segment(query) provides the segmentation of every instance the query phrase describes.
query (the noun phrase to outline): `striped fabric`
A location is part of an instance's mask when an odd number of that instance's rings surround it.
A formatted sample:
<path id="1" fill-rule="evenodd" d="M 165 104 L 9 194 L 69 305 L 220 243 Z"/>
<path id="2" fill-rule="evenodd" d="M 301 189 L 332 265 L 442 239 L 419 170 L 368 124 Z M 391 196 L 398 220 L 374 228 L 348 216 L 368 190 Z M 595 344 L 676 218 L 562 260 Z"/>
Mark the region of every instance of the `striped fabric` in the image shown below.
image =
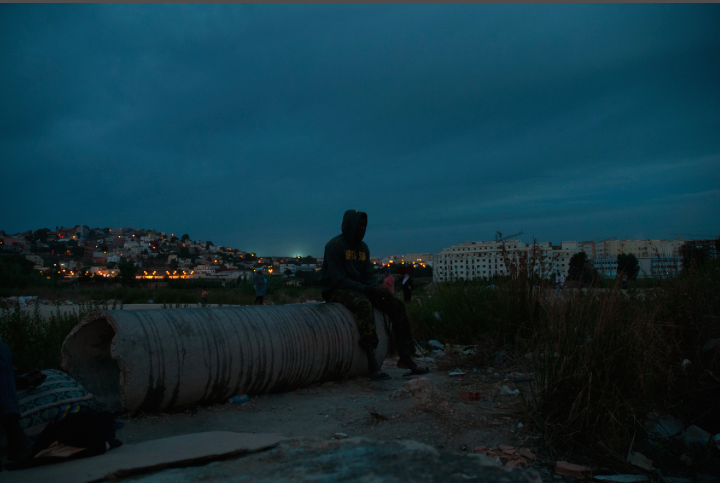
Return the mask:
<path id="1" fill-rule="evenodd" d="M 95 406 L 93 396 L 80 384 L 64 372 L 56 370 L 43 370 L 42 372 L 48 377 L 39 387 L 18 391 L 21 415 L 20 424 L 27 434 L 31 436 L 40 433 L 47 423 L 56 417 L 61 406 L 69 406 L 62 412 L 76 412 L 80 410 L 78 404 L 86 406 Z M 61 418 L 65 416 L 60 413 Z"/>

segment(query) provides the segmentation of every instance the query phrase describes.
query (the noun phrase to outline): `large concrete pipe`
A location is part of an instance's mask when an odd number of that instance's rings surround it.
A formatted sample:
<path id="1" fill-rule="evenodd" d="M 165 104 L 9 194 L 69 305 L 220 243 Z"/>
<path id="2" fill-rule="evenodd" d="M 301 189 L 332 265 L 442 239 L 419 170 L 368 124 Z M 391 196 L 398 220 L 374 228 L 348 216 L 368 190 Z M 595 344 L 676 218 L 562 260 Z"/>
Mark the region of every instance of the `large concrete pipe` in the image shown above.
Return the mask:
<path id="1" fill-rule="evenodd" d="M 170 408 L 219 402 L 237 394 L 256 394 L 278 392 L 338 378 L 367 373 L 367 358 L 358 345 L 359 333 L 352 314 L 342 304 L 321 304 L 140 310 L 134 311 L 112 310 L 94 312 L 81 321 L 69 334 L 62 346 L 62 367 L 111 410 L 156 411 Z M 376 310 L 375 314 L 379 344 L 375 354 L 380 364 L 387 354 L 388 340 L 383 314 Z"/>

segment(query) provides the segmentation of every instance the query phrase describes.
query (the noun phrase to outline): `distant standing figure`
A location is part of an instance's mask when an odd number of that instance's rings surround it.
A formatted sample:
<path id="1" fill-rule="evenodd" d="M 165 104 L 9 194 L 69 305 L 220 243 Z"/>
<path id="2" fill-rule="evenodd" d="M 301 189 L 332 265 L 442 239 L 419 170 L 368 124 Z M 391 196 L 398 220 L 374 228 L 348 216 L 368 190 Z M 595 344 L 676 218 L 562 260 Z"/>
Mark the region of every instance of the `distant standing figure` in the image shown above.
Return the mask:
<path id="1" fill-rule="evenodd" d="M 409 275 L 410 274 L 405 274 L 402 283 L 402 288 L 405 302 L 410 302 L 412 299 L 412 290 L 414 289 L 413 282 Z"/>
<path id="2" fill-rule="evenodd" d="M 389 269 L 385 269 L 385 273 L 383 281 L 383 286 L 388 290 L 390 294 L 394 294 L 394 288 L 395 280 L 391 273 Z"/>
<path id="3" fill-rule="evenodd" d="M 628 278 L 627 274 L 623 274 L 622 282 L 623 284 L 623 289 L 627 289 L 627 284 Z"/>
<path id="4" fill-rule="evenodd" d="M 202 306 L 207 306 L 208 304 L 208 300 L 209 292 L 204 288 L 202 288 L 201 296 L 201 300 Z"/>
<path id="5" fill-rule="evenodd" d="M 558 298 L 560 294 L 563 289 L 565 279 L 564 275 L 562 275 L 558 270 L 556 277 L 556 283 L 557 287 L 556 294 L 556 298 Z"/>
<path id="6" fill-rule="evenodd" d="M 262 268 L 258 268 L 255 273 L 254 278 L 254 285 L 256 294 L 255 305 L 264 305 L 263 298 L 266 292 L 267 281 L 262 274 Z"/>

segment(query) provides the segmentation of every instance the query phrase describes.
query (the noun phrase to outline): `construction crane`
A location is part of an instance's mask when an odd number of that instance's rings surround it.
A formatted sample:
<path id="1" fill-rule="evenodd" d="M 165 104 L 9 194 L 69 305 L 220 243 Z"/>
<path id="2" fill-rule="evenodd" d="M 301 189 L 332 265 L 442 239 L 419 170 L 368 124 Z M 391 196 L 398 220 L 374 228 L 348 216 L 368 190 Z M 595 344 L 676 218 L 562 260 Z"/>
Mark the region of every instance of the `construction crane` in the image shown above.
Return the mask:
<path id="1" fill-rule="evenodd" d="M 495 240 L 496 242 L 500 242 L 511 238 L 517 236 L 521 235 L 525 232 L 520 231 L 522 232 L 517 233 L 507 236 L 503 237 L 501 232 L 497 231 L 495 236 Z"/>
<path id="2" fill-rule="evenodd" d="M 717 235 L 712 235 L 694 234 L 669 234 L 672 236 L 684 236 L 700 238 L 715 238 L 719 236 Z"/>

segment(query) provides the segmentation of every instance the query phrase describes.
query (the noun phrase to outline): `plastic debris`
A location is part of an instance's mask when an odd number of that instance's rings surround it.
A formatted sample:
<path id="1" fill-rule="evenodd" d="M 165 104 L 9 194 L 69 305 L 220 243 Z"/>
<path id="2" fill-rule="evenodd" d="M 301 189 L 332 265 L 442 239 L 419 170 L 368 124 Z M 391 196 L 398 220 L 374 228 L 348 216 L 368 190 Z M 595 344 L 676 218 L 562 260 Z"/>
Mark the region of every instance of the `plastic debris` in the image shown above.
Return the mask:
<path id="1" fill-rule="evenodd" d="M 507 386 L 503 385 L 500 389 L 500 395 L 503 396 L 514 396 L 519 394 L 519 390 L 518 389 L 512 390 Z"/>
<path id="2" fill-rule="evenodd" d="M 685 432 L 684 439 L 685 445 L 688 447 L 703 447 L 707 445 L 711 439 L 711 435 L 697 426 L 694 425 L 687 428 Z"/>
<path id="3" fill-rule="evenodd" d="M 520 421 L 517 426 L 518 428 L 522 428 L 523 426 L 523 425 Z"/>
<path id="4" fill-rule="evenodd" d="M 444 349 L 444 345 L 439 342 L 440 341 L 434 340 L 430 340 L 429 342 L 428 340 L 428 345 L 436 349 L 440 349 L 440 350 Z M 439 318 L 439 314 L 440 313 L 436 312 L 436 318 Z"/>
<path id="5" fill-rule="evenodd" d="M 462 372 L 458 370 L 454 370 L 456 371 L 449 372 L 448 375 L 451 376 L 461 376 L 466 374 L 466 372 Z"/>
<path id="6" fill-rule="evenodd" d="M 648 471 L 651 471 L 653 468 L 653 461 L 649 459 L 639 452 L 635 452 L 629 461 L 632 464 Z"/>
<path id="7" fill-rule="evenodd" d="M 249 401 L 250 399 L 249 395 L 243 394 L 245 395 L 241 395 L 235 396 L 229 399 L 228 402 L 232 404 L 241 404 Z"/>
<path id="8" fill-rule="evenodd" d="M 334 436 L 334 438 L 339 440 L 348 438 L 348 435 L 344 433 L 335 433 Z"/>
<path id="9" fill-rule="evenodd" d="M 686 370 L 686 369 L 690 364 L 691 366 L 691 361 L 688 359 L 684 359 L 681 363 L 680 365 L 681 369 Z"/>
<path id="10" fill-rule="evenodd" d="M 649 435 L 654 438 L 665 439 L 678 435 L 683 431 L 684 425 L 679 421 L 671 416 L 665 416 L 649 428 Z"/>

